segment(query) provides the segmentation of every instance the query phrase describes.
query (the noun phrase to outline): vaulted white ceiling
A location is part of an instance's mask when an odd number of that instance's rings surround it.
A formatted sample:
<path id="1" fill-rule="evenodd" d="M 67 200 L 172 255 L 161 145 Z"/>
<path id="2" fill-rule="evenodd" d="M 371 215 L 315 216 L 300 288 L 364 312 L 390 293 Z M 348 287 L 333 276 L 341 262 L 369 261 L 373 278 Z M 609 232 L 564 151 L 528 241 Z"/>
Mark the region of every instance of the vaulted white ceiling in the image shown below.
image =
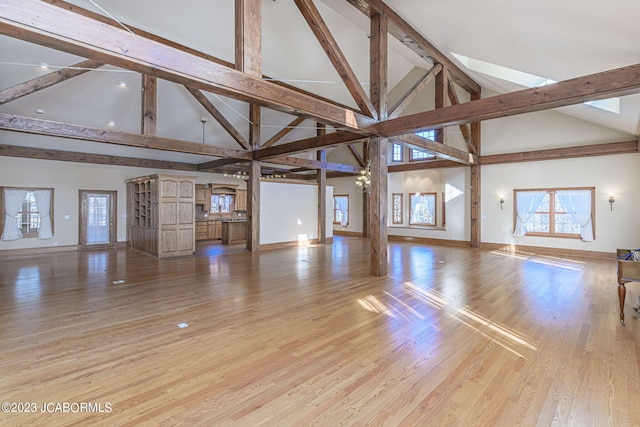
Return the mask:
<path id="1" fill-rule="evenodd" d="M 536 2 L 453 0 L 386 0 L 387 4 L 457 64 L 452 52 L 556 80 L 561 80 L 640 63 L 640 29 L 636 19 L 640 14 L 640 1 L 618 0 L 614 3 L 540 0 Z M 140 132 L 140 75 L 105 65 L 101 71 L 95 71 L 0 106 L 0 112 L 108 129 L 108 121 L 114 121 L 113 131 Z M 230 62 L 234 61 L 234 2 L 195 0 L 180 2 L 165 0 L 71 0 L 72 4 L 103 14 L 107 12 L 121 21 Z M 263 0 L 263 74 L 355 108 L 355 103 L 292 0 Z M 191 95 L 182 86 L 160 80 L 158 92 L 158 132 L 160 136 L 233 148 L 240 148 Z M 369 19 L 344 0 L 316 0 L 317 6 L 366 91 L 369 77 Z M 0 90 L 52 71 L 39 68 L 40 63 L 67 67 L 84 59 L 0 35 Z M 0 135 L 1 143 L 196 163 L 211 159 L 203 156 L 156 152 L 150 150 L 109 146 L 102 144 L 32 136 L 3 131 Z M 640 94 L 622 97 L 620 115 L 582 105 L 561 108 L 562 112 L 629 135 L 640 135 Z M 389 88 L 396 86 L 416 67 L 427 69 L 431 66 L 391 37 L 389 57 Z M 248 135 L 248 106 L 244 103 L 208 93 L 209 99 L 242 134 Z M 266 141 L 295 117 L 263 108 L 262 140 Z M 467 71 L 483 88 L 484 97 L 522 88 L 492 77 Z M 314 135 L 314 122 L 307 120 L 286 137 L 286 142 Z M 202 117 L 208 117 L 203 126 Z"/>

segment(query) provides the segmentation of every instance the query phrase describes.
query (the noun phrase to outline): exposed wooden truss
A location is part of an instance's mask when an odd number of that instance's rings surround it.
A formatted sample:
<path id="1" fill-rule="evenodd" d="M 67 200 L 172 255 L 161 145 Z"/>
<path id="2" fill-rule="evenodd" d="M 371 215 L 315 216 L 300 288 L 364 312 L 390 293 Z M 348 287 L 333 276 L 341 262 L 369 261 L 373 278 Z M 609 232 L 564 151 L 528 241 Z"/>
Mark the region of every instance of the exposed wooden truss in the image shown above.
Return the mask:
<path id="1" fill-rule="evenodd" d="M 209 100 L 201 90 L 186 86 L 185 87 L 211 116 L 215 118 L 216 120 L 227 132 L 243 149 L 247 150 L 249 149 L 249 145 L 247 141 L 244 137 L 224 116 Z"/>
<path id="2" fill-rule="evenodd" d="M 355 74 L 323 19 L 312 0 L 294 0 L 300 11 L 330 60 L 336 70 L 359 107 L 361 112 L 370 117 L 376 117 L 375 109 L 358 80 Z"/>
<path id="3" fill-rule="evenodd" d="M 30 80 L 14 86 L 0 91 L 0 105 L 41 90 L 103 66 L 103 62 L 92 60 L 86 60 L 81 62 L 45 75 Z"/>
<path id="4" fill-rule="evenodd" d="M 248 151 L 225 148 L 187 141 L 166 138 L 150 135 L 144 135 L 121 132 L 112 132 L 107 130 L 52 121 L 36 119 L 8 114 L 0 112 L 0 129 L 16 131 L 27 133 L 104 143 L 134 147 L 186 153 L 248 160 L 252 158 L 252 153 Z"/>
<path id="5" fill-rule="evenodd" d="M 312 117 L 322 122 L 341 128 L 348 128 L 355 131 L 361 131 L 376 121 L 354 110 L 348 110 L 240 71 L 226 67 L 188 52 L 147 39 L 119 28 L 101 24 L 91 19 L 38 0 L 5 0 L 0 6 L 0 33 L 113 65 L 226 96 L 243 101 L 254 103 L 291 114 Z"/>
<path id="6" fill-rule="evenodd" d="M 105 155 L 57 150 L 26 147 L 2 144 L 0 147 L 0 156 L 63 161 L 84 163 L 114 165 L 119 166 L 142 167 L 156 169 L 195 171 L 199 170 L 197 165 L 189 163 L 168 161 L 143 159 L 119 156 Z"/>
<path id="7" fill-rule="evenodd" d="M 441 64 L 436 64 L 421 77 L 390 109 L 388 115 L 389 119 L 398 117 L 404 110 L 418 95 L 424 88 L 426 88 L 436 75 L 441 72 L 443 68 Z"/>

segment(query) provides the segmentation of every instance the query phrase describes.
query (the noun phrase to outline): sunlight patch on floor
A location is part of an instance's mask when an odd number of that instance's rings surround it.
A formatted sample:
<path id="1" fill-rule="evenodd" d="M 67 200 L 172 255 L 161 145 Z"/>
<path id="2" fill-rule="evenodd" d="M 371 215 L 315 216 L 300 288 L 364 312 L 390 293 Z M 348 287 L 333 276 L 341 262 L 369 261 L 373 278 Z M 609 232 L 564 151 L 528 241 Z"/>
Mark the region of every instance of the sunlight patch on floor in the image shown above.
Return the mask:
<path id="1" fill-rule="evenodd" d="M 581 271 L 586 263 L 586 262 L 563 258 L 543 255 L 539 255 L 534 253 L 510 250 L 496 250 L 490 252 L 491 254 L 523 260 L 559 268 L 577 271 Z"/>
<path id="2" fill-rule="evenodd" d="M 492 321 L 478 313 L 458 304 L 453 300 L 447 298 L 435 291 L 424 288 L 411 282 L 404 282 L 404 291 L 409 295 L 438 309 L 442 310 L 449 316 L 469 327 L 481 335 L 487 338 L 521 358 L 526 358 L 520 351 L 519 347 L 521 346 L 533 351 L 537 351 L 537 346 L 518 333 L 502 326 Z"/>

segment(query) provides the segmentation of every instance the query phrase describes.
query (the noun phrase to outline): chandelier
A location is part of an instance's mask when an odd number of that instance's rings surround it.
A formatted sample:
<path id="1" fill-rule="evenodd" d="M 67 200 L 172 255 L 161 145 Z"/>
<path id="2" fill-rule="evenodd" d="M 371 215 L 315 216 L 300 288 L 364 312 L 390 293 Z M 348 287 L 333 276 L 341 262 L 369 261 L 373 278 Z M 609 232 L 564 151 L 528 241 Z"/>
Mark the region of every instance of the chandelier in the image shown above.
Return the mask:
<path id="1" fill-rule="evenodd" d="M 368 162 L 364 170 L 360 171 L 360 175 L 356 179 L 355 183 L 359 193 L 370 193 L 371 189 L 371 169 L 370 162 Z"/>

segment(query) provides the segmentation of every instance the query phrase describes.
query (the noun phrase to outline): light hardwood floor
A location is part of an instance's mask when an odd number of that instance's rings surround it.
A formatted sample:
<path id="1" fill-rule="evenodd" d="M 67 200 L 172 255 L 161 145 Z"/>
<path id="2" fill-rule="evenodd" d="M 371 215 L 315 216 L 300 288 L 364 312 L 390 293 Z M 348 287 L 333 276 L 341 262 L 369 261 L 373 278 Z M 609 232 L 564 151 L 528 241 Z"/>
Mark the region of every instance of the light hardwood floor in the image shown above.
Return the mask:
<path id="1" fill-rule="evenodd" d="M 52 255 L 0 259 L 0 402 L 36 403 L 37 413 L 0 412 L 0 426 L 58 425 L 321 426 L 356 425 L 364 426 L 640 426 L 640 321 L 631 309 L 639 288 L 629 285 L 625 328 L 618 324 L 615 264 L 612 260 L 563 259 L 451 247 L 398 243 L 389 244 L 389 277 L 369 278 L 367 239 L 336 237 L 332 245 L 278 249 L 250 255 L 239 247 L 199 246 L 197 256 L 163 261 L 130 249 L 60 253 Z M 99 403 L 103 412 L 61 412 L 41 412 L 44 403 Z"/>

